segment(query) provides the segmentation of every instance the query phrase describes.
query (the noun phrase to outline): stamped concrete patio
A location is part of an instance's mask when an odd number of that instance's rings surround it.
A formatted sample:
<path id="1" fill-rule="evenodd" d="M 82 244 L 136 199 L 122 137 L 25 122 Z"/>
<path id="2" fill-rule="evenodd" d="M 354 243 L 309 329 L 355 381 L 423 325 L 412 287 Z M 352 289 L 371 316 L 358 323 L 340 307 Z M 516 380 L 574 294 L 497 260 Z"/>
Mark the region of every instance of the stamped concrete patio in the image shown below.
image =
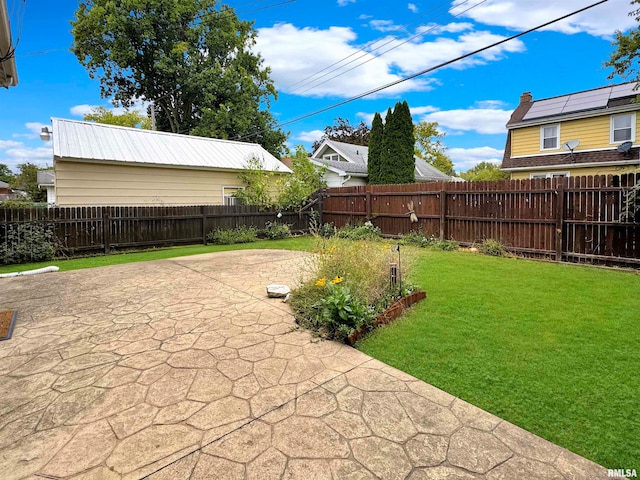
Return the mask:
<path id="1" fill-rule="evenodd" d="M 0 344 L 0 477 L 5 480 L 55 478 L 92 479 L 312 479 L 607 479 L 605 469 L 345 345 L 313 339 L 308 332 L 294 330 L 295 324 L 287 304 L 265 297 L 264 286 L 271 282 L 296 283 L 306 257 L 304 253 L 283 251 L 239 251 L 28 277 L 0 279 L 0 308 L 20 310 L 13 338 Z"/>

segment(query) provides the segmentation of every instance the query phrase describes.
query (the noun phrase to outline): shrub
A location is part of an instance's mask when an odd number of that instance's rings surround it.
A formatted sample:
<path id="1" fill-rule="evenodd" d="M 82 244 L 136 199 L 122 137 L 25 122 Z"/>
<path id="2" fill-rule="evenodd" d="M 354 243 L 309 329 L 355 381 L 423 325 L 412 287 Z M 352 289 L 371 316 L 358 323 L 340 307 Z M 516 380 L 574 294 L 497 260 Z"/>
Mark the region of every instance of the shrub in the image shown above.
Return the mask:
<path id="1" fill-rule="evenodd" d="M 340 238 L 355 240 L 373 240 L 382 238 L 380 229 L 376 227 L 370 222 L 366 222 L 362 225 L 353 226 L 348 224 L 337 230 L 336 235 Z"/>
<path id="2" fill-rule="evenodd" d="M 406 245 L 413 245 L 425 248 L 430 248 L 447 251 L 453 251 L 458 250 L 459 246 L 457 242 L 453 240 L 442 240 L 437 237 L 433 236 L 427 238 L 421 233 L 412 231 L 408 234 L 402 236 L 401 242 Z"/>
<path id="3" fill-rule="evenodd" d="M 287 237 L 291 236 L 290 226 L 286 224 L 282 224 L 277 222 L 268 222 L 265 229 L 260 232 L 267 238 L 271 240 L 287 238 Z"/>
<path id="4" fill-rule="evenodd" d="M 0 263 L 5 264 L 13 264 L 51 260 L 54 256 L 56 251 L 56 245 L 51 226 L 35 222 L 30 223 L 12 224 L 6 226 L 5 235 L 5 240 L 0 246 Z"/>
<path id="5" fill-rule="evenodd" d="M 257 240 L 257 228 L 243 225 L 232 229 L 221 229 L 219 228 L 210 232 L 207 236 L 207 240 L 211 243 L 229 245 L 227 244 L 248 243 L 253 242 Z"/>
<path id="6" fill-rule="evenodd" d="M 317 251 L 307 273 L 308 280 L 293 292 L 290 302 L 299 324 L 314 331 L 319 335 L 334 339 L 343 340 L 356 330 L 367 330 L 376 316 L 389 306 L 401 293 L 397 287 L 391 288 L 389 281 L 389 263 L 396 258 L 397 253 L 391 251 L 391 246 L 369 241 L 351 241 L 335 237 L 329 239 L 319 238 Z M 409 256 L 403 251 L 402 264 L 402 276 L 406 279 L 407 267 L 410 263 Z M 408 283 L 403 281 L 403 293 L 410 289 Z"/>
<path id="7" fill-rule="evenodd" d="M 336 235 L 336 228 L 333 223 L 329 222 L 324 224 L 318 229 L 317 233 L 322 237 L 326 238 L 330 238 Z"/>
<path id="8" fill-rule="evenodd" d="M 486 255 L 497 256 L 506 256 L 507 252 L 504 247 L 499 241 L 492 239 L 487 239 L 482 242 L 479 248 L 480 252 Z"/>

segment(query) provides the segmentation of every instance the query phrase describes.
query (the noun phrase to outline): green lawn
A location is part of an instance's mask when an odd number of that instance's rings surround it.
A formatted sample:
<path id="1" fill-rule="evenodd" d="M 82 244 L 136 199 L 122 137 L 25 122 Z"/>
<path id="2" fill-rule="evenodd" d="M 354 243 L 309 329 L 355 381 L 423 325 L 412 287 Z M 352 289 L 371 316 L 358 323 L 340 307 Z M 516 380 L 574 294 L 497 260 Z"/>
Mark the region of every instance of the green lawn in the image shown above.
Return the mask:
<path id="1" fill-rule="evenodd" d="M 371 355 L 549 440 L 610 468 L 640 468 L 640 284 L 640 274 L 593 268 L 490 257 L 464 253 L 419 250 L 412 276 L 413 282 L 428 291 L 428 298 L 413 308 L 398 322 L 375 332 L 359 343 L 358 348 Z M 309 250 L 314 246 L 311 236 L 234 245 L 200 245 L 15 266 L 0 266 L 0 273 L 57 265 L 62 271 L 231 250 L 263 248 Z"/>
<path id="2" fill-rule="evenodd" d="M 640 468 L 640 275 L 594 268 L 491 257 L 455 252 L 421 251 L 412 275 L 413 281 L 428 292 L 428 298 L 414 307 L 397 323 L 376 331 L 357 345 L 362 351 L 547 439 L 610 468 Z"/>
<path id="3" fill-rule="evenodd" d="M 80 269 L 162 259 L 216 252 L 245 249 L 270 249 L 309 250 L 313 244 L 313 238 L 308 236 L 294 237 L 281 240 L 266 240 L 243 244 L 227 245 L 196 245 L 158 249 L 129 253 L 123 253 L 92 257 L 61 260 L 57 259 L 51 261 L 17 265 L 0 265 L 0 273 L 5 273 L 29 270 L 54 265 L 59 267 L 61 271 Z"/>

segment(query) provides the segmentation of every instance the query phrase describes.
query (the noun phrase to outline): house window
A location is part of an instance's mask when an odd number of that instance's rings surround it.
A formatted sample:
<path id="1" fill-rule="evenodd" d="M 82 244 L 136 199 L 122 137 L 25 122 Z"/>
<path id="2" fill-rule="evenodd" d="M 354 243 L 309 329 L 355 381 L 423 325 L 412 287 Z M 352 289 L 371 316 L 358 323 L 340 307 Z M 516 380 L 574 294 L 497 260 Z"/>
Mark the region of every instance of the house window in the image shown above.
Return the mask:
<path id="1" fill-rule="evenodd" d="M 243 204 L 241 199 L 236 197 L 235 195 L 239 190 L 243 190 L 245 188 L 241 186 L 227 186 L 223 187 L 222 186 L 223 205 L 228 206 L 234 206 Z"/>
<path id="2" fill-rule="evenodd" d="M 534 179 L 559 178 L 569 177 L 570 176 L 569 172 L 549 172 L 547 173 L 540 173 L 530 174 L 530 179 Z"/>
<path id="3" fill-rule="evenodd" d="M 630 114 L 611 116 L 611 124 L 610 143 L 620 143 L 628 141 L 635 141 L 635 131 L 636 117 L 634 112 Z"/>
<path id="4" fill-rule="evenodd" d="M 332 161 L 339 161 L 339 155 L 337 154 L 326 154 L 324 155 L 323 156 L 323 160 Z"/>
<path id="5" fill-rule="evenodd" d="M 540 131 L 540 149 L 544 150 L 559 149 L 560 129 L 559 123 L 555 125 L 543 126 Z"/>

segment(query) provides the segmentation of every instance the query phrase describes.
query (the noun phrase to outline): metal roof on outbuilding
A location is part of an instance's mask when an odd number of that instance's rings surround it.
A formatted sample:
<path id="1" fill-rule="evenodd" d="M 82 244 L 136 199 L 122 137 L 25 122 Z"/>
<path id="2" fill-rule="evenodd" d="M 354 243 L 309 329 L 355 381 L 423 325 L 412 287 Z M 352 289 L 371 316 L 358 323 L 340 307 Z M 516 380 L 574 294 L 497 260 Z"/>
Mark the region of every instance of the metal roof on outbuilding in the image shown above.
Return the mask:
<path id="1" fill-rule="evenodd" d="M 264 170 L 291 174 L 291 170 L 261 146 L 257 144 L 177 134 L 65 119 L 53 118 L 53 144 L 54 156 L 61 159 L 76 159 L 97 162 L 120 162 L 137 165 L 149 165 L 207 169 L 241 170 L 245 169 L 249 160 L 256 158 L 262 161 Z"/>

